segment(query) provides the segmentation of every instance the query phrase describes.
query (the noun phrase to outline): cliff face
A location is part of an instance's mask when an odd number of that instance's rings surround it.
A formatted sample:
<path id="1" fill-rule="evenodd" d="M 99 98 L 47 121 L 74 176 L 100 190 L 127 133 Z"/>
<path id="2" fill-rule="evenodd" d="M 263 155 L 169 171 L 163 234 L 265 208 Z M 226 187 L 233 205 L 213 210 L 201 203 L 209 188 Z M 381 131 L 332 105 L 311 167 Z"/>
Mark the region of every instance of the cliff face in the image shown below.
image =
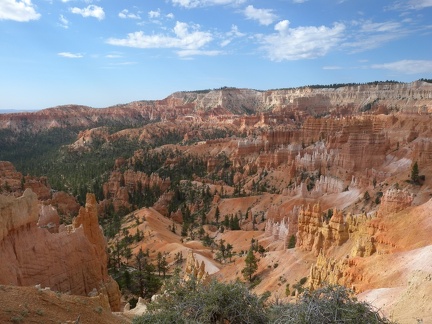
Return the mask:
<path id="1" fill-rule="evenodd" d="M 408 84 L 381 84 L 359 85 L 336 88 L 323 88 L 319 89 L 307 87 L 302 88 L 259 91 L 247 89 L 233 89 L 229 88 L 198 93 L 194 92 L 184 92 L 174 93 L 171 97 L 190 103 L 194 103 L 196 109 L 206 110 L 210 108 L 219 106 L 228 108 L 234 114 L 273 110 L 279 110 L 283 109 L 304 111 L 306 107 L 317 115 L 328 112 L 330 106 L 336 112 L 344 112 L 343 107 L 348 107 L 355 111 L 370 109 L 368 105 L 377 104 L 392 105 L 398 109 L 408 109 L 413 112 L 418 112 L 432 107 L 421 107 L 432 98 L 432 85 L 424 82 L 419 81 Z"/>
<path id="2" fill-rule="evenodd" d="M 87 295 L 94 289 L 101 293 L 107 294 L 109 299 L 112 310 L 120 310 L 120 294 L 117 284 L 107 273 L 107 266 L 106 243 L 98 224 L 97 217 L 96 202 L 93 194 L 88 194 L 86 206 L 81 208 L 78 216 L 72 225 L 66 226 L 61 226 L 58 233 L 51 233 L 45 228 L 38 227 L 39 211 L 37 195 L 27 188 L 22 197 L 0 196 L 0 253 L 2 260 L 0 267 L 1 278 L 0 283 L 24 286 L 40 284 L 44 287 L 49 287 L 54 290 L 80 295 Z"/>
<path id="3" fill-rule="evenodd" d="M 187 116 L 204 116 L 216 118 L 222 115 L 228 115 L 253 114 L 272 111 L 277 114 L 283 114 L 293 119 L 303 118 L 307 116 L 338 115 L 344 116 L 365 111 L 374 111 L 378 112 L 401 111 L 408 113 L 427 113 L 432 111 L 430 103 L 432 96 L 432 84 L 419 81 L 407 84 L 396 84 L 390 83 L 350 86 L 335 88 L 321 88 L 315 89 L 307 87 L 291 89 L 260 91 L 245 89 L 226 88 L 217 90 L 186 92 L 177 92 L 162 100 L 150 101 L 141 101 L 100 109 L 73 105 L 51 108 L 32 113 L 6 114 L 0 115 L 0 129 L 16 131 L 25 130 L 28 123 L 32 123 L 32 131 L 36 132 L 51 128 L 77 126 L 91 128 L 112 122 L 127 124 L 139 125 L 143 122 L 159 120 L 172 121 Z M 247 124 L 247 120 L 243 118 L 243 123 Z"/>

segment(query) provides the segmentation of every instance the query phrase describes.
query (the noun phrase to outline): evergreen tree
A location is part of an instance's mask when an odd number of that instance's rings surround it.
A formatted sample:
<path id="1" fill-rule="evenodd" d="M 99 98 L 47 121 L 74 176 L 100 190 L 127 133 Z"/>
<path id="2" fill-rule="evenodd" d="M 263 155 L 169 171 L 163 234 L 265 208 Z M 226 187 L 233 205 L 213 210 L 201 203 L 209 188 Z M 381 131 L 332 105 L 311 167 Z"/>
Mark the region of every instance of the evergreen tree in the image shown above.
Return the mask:
<path id="1" fill-rule="evenodd" d="M 154 274 L 155 268 L 153 264 L 148 261 L 148 252 L 144 253 L 141 248 L 138 253 L 135 257 L 135 262 L 136 270 L 134 273 L 134 278 L 136 279 L 137 285 L 139 288 L 139 293 L 140 297 L 145 298 L 149 298 L 157 292 L 161 286 L 161 282 L 158 277 Z"/>
<path id="2" fill-rule="evenodd" d="M 411 181 L 416 184 L 420 183 L 419 182 L 419 170 L 417 160 L 412 167 L 411 174 Z"/>
<path id="3" fill-rule="evenodd" d="M 231 227 L 232 230 L 240 230 L 239 219 L 236 214 L 232 220 Z"/>
<path id="4" fill-rule="evenodd" d="M 294 234 L 292 235 L 291 236 L 288 243 L 288 249 L 295 248 L 296 242 L 296 237 Z"/>
<path id="5" fill-rule="evenodd" d="M 223 224 L 225 228 L 229 228 L 230 226 L 230 222 L 228 214 L 227 216 L 226 214 L 224 220 Z"/>
<path id="6" fill-rule="evenodd" d="M 161 252 L 158 252 L 157 259 L 157 268 L 159 276 L 161 275 L 161 271 L 162 273 L 164 278 L 165 278 L 166 272 L 168 269 L 168 263 L 166 260 L 165 256 L 163 256 Z"/>
<path id="7" fill-rule="evenodd" d="M 250 248 L 246 257 L 245 262 L 245 266 L 242 271 L 244 278 L 250 282 L 252 281 L 252 278 L 255 272 L 257 271 L 258 267 L 258 261 L 253 252 L 252 248 Z"/>
<path id="8" fill-rule="evenodd" d="M 226 257 L 229 258 L 230 263 L 231 261 L 231 259 L 233 255 L 233 247 L 229 242 L 226 246 Z"/>
<path id="9" fill-rule="evenodd" d="M 215 219 L 217 225 L 219 222 L 220 212 L 218 206 L 216 208 L 215 215 Z"/>
<path id="10" fill-rule="evenodd" d="M 363 200 L 369 201 L 370 199 L 371 198 L 369 193 L 367 192 L 369 191 L 366 191 L 363 198 L 365 199 Z"/>

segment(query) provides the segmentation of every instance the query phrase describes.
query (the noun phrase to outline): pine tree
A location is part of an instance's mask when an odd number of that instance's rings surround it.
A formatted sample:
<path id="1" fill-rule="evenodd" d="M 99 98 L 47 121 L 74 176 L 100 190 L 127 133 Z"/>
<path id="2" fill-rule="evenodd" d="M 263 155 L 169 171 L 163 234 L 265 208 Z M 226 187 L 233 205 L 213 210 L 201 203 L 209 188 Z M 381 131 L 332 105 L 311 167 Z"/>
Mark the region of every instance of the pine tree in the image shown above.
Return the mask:
<path id="1" fill-rule="evenodd" d="M 246 257 L 245 262 L 245 266 L 242 271 L 244 278 L 250 282 L 252 281 L 252 278 L 255 272 L 257 271 L 258 267 L 258 261 L 253 252 L 252 248 L 250 248 Z"/>
<path id="2" fill-rule="evenodd" d="M 162 273 L 164 278 L 165 278 L 166 272 L 168 268 L 168 263 L 166 260 L 165 256 L 163 256 L 161 252 L 158 252 L 157 259 L 157 265 L 158 275 L 160 276 L 162 271 Z"/>
<path id="3" fill-rule="evenodd" d="M 133 274 L 137 284 L 139 288 L 139 293 L 140 297 L 145 298 L 149 298 L 158 291 L 161 285 L 161 281 L 156 276 L 153 272 L 155 271 L 155 266 L 148 261 L 148 250 L 145 254 L 141 248 L 138 253 L 135 257 L 135 262 L 136 270 Z"/>
<path id="4" fill-rule="evenodd" d="M 370 193 L 369 195 L 368 191 L 366 191 L 363 198 L 365 198 L 363 199 L 367 201 L 370 200 Z"/>
<path id="5" fill-rule="evenodd" d="M 420 183 L 419 182 L 419 170 L 417 160 L 412 167 L 411 174 L 411 181 L 416 184 Z"/>
<path id="6" fill-rule="evenodd" d="M 218 206 L 216 208 L 215 215 L 215 219 L 217 225 L 219 222 L 220 212 Z"/>

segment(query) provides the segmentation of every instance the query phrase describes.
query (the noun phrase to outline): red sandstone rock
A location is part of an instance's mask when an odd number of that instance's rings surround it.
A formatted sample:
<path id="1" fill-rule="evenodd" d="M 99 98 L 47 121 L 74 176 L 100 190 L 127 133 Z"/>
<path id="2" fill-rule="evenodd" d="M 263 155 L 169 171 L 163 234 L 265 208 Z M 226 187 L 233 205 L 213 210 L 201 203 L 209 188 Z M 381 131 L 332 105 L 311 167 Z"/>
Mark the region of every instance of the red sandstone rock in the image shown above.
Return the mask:
<path id="1" fill-rule="evenodd" d="M 86 295 L 94 289 L 107 294 L 109 299 L 112 310 L 120 310 L 120 293 L 117 285 L 107 273 L 107 266 L 106 243 L 98 223 L 94 195 L 87 195 L 87 204 L 81 210 L 73 225 L 62 226 L 59 233 L 50 233 L 47 229 L 36 226 L 39 214 L 36 194 L 27 188 L 22 197 L 17 198 L 4 196 L 0 196 L 0 253 L 2 260 L 0 267 L 0 283 L 25 286 L 39 284 L 43 287 L 49 287 L 54 290 L 82 295 Z"/>

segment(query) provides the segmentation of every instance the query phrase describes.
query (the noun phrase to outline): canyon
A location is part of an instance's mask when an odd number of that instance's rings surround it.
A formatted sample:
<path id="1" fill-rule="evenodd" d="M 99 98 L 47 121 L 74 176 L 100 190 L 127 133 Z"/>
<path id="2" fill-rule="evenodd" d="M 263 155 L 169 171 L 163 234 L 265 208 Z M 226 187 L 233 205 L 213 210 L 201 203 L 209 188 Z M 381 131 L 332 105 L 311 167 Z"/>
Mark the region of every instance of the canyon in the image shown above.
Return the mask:
<path id="1" fill-rule="evenodd" d="M 0 115 L 1 144 L 8 148 L 30 137 L 35 143 L 39 136 L 73 130 L 73 134 L 51 150 L 52 164 L 77 163 L 77 169 L 69 176 L 63 169 L 47 168 L 26 176 L 13 165 L 25 165 L 22 159 L 0 162 L 0 254 L 5 262 L 0 266 L 1 284 L 20 286 L 40 285 L 58 291 L 85 296 L 95 291 L 114 312 L 120 310 L 133 295 L 121 282 L 123 296 L 108 270 L 118 280 L 133 263 L 136 256 L 145 251 L 152 263 L 163 255 L 172 273 L 176 267 L 227 282 L 242 278 L 246 252 L 253 247 L 259 260 L 254 291 L 259 294 L 269 291 L 273 300 L 293 301 L 304 288 L 316 289 L 326 284 L 340 284 L 352 289 L 360 299 L 372 303 L 397 323 L 410 323 L 414 317 L 427 322 L 432 320 L 432 310 L 428 302 L 432 297 L 432 269 L 427 260 L 431 258 L 432 195 L 430 174 L 432 170 L 432 84 L 424 81 L 409 83 L 383 82 L 332 87 L 306 87 L 263 91 L 229 88 L 191 92 L 177 92 L 162 100 L 137 102 L 100 109 L 73 105 L 50 108 L 36 112 Z M 60 189 L 53 185 L 68 177 L 73 180 Z M 95 156 L 94 168 L 84 164 L 84 158 Z M 108 154 L 111 162 L 103 169 L 100 163 Z M 120 155 L 114 154 L 116 148 L 129 148 Z M 0 151 L 0 160 L 10 156 L 4 151 Z M 413 174 L 413 163 L 417 163 L 419 174 Z M 230 254 L 226 254 L 227 243 L 231 246 Z"/>

